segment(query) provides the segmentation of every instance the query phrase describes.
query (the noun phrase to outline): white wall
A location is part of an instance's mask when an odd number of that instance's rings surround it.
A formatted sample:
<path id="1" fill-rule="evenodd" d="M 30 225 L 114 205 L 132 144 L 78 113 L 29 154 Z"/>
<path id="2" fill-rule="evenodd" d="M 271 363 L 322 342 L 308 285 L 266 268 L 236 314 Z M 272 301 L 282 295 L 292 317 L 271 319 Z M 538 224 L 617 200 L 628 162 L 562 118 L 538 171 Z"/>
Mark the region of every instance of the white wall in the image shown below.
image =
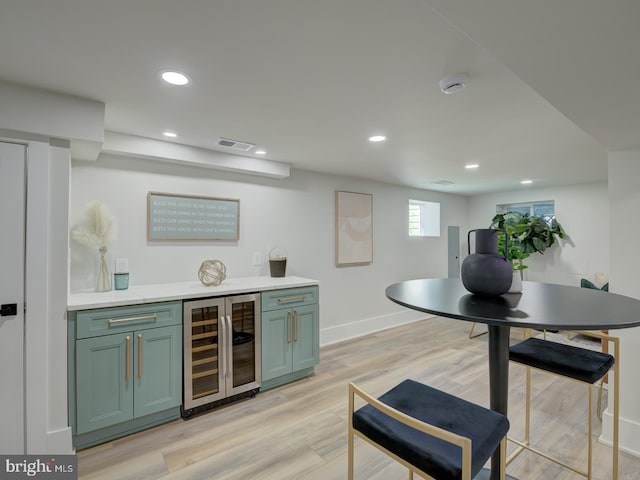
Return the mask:
<path id="1" fill-rule="evenodd" d="M 595 183 L 544 189 L 526 188 L 516 191 L 474 196 L 469 199 L 469 216 L 471 228 L 488 228 L 492 219 L 496 212 L 496 205 L 548 200 L 554 200 L 557 219 L 568 234 L 568 238 L 553 246 L 543 254 L 535 254 L 524 261 L 529 267 L 525 272 L 525 279 L 529 280 L 578 286 L 581 278 L 593 279 L 596 272 L 609 273 L 609 203 L 607 182 Z"/>
<path id="2" fill-rule="evenodd" d="M 447 275 L 447 225 L 458 225 L 466 232 L 467 202 L 465 197 L 405 188 L 362 180 L 293 170 L 290 179 L 278 180 L 127 158 L 102 155 L 96 163 L 73 162 L 72 172 L 70 222 L 72 227 L 81 220 L 85 205 L 96 200 L 104 202 L 116 215 L 119 225 L 118 239 L 109 248 L 113 258 L 123 256 L 129 259 L 132 284 L 161 283 L 175 281 L 197 281 L 197 270 L 204 259 L 218 259 L 225 263 L 229 277 L 269 275 L 268 266 L 252 267 L 252 252 L 261 252 L 265 258 L 274 246 L 284 247 L 288 252 L 287 273 L 320 280 L 321 340 L 324 344 L 425 316 L 394 305 L 384 297 L 385 287 L 396 281 L 420 277 L 441 277 Z M 240 240 L 236 242 L 146 242 L 146 196 L 148 191 L 240 198 Z M 372 193 L 374 206 L 374 262 L 368 266 L 336 268 L 334 257 L 334 190 L 343 190 Z M 442 237 L 437 238 L 409 238 L 407 234 L 408 198 L 441 202 Z M 71 290 L 75 291 L 93 287 L 94 251 L 71 241 Z"/>
<path id="3" fill-rule="evenodd" d="M 638 272 L 640 272 L 640 256 L 637 252 L 637 240 L 640 236 L 640 223 L 636 221 L 638 209 L 640 208 L 640 192 L 637 181 L 640 176 L 640 151 L 633 152 L 609 152 L 609 187 L 611 246 L 611 291 L 620 294 L 640 299 L 640 285 L 638 281 Z M 620 398 L 620 445 L 624 450 L 640 455 L 640 379 L 638 375 L 638 366 L 640 362 L 640 327 L 616 331 L 620 338 L 621 359 L 620 366 L 621 393 Z M 605 415 L 605 422 L 611 424 L 611 414 Z"/>

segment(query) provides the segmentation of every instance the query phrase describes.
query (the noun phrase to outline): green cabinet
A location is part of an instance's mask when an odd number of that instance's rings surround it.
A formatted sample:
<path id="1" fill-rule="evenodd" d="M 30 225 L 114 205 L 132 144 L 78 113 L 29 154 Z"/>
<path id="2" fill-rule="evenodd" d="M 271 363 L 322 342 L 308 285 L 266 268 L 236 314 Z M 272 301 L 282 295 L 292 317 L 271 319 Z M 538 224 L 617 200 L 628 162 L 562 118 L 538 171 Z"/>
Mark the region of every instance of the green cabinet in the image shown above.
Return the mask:
<path id="1" fill-rule="evenodd" d="M 70 383 L 70 416 L 76 447 L 87 446 L 178 417 L 182 391 L 182 302 L 164 302 L 153 304 L 109 308 L 71 312 L 69 325 L 70 345 L 69 371 Z"/>
<path id="2" fill-rule="evenodd" d="M 130 380 L 125 380 L 125 370 L 127 370 L 127 357 L 131 355 L 131 335 L 122 334 L 78 340 L 76 344 L 77 358 L 76 368 L 77 416 L 76 433 L 84 433 L 111 425 L 133 419 L 133 386 Z"/>
<path id="3" fill-rule="evenodd" d="M 319 319 L 318 286 L 312 286 L 271 291 L 262 293 L 262 315 L 261 319 L 262 343 L 262 390 L 266 389 L 298 379 L 313 373 L 313 368 L 319 361 Z"/>
<path id="4" fill-rule="evenodd" d="M 134 333 L 134 348 L 137 353 L 134 358 L 133 370 L 134 384 L 134 417 L 140 417 L 181 405 L 182 392 L 182 326 L 169 326 Z"/>

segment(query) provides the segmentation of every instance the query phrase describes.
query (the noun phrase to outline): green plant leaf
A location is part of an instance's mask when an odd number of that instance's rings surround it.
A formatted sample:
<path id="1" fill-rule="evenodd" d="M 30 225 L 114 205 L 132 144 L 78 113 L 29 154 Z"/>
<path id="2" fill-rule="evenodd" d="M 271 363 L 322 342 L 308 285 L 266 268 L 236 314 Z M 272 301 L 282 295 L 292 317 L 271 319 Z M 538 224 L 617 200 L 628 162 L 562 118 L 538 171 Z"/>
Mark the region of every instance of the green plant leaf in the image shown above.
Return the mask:
<path id="1" fill-rule="evenodd" d="M 531 239 L 534 247 L 538 252 L 543 253 L 547 246 L 545 241 L 539 237 L 535 237 Z"/>
<path id="2" fill-rule="evenodd" d="M 506 255 L 514 270 L 522 270 L 528 267 L 521 262 L 533 253 L 542 253 L 556 242 L 556 237 L 563 238 L 567 234 L 555 218 L 548 224 L 545 220 L 539 217 L 530 217 L 518 212 L 503 212 L 495 215 L 491 222 L 490 228 L 506 231 L 509 238 L 509 247 Z M 504 256 L 504 233 L 500 233 L 498 243 L 498 252 Z"/>

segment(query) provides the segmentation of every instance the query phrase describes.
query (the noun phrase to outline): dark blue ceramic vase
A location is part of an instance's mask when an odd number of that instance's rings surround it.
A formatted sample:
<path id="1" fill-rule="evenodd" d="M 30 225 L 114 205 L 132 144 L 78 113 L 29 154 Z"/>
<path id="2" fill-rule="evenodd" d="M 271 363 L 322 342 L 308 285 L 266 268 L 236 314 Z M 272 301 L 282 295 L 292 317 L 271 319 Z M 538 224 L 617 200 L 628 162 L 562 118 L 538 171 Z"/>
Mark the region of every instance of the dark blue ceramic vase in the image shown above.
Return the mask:
<path id="1" fill-rule="evenodd" d="M 486 296 L 498 296 L 510 290 L 513 276 L 512 267 L 506 256 L 508 249 L 508 239 L 505 232 L 505 255 L 498 255 L 498 233 L 502 230 L 488 229 L 476 229 L 468 232 L 468 250 L 469 254 L 462 263 L 461 272 L 462 283 L 467 290 L 474 294 Z M 474 254 L 470 254 L 470 236 L 471 232 L 475 232 L 476 250 Z"/>

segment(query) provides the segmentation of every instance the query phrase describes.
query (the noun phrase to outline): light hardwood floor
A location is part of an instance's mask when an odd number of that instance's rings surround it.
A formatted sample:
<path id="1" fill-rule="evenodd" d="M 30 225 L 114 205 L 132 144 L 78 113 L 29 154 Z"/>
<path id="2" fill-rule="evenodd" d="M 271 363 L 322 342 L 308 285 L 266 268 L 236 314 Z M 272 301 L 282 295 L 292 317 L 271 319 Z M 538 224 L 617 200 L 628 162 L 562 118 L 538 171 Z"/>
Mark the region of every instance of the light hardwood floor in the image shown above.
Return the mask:
<path id="1" fill-rule="evenodd" d="M 79 452 L 79 479 L 138 480 L 142 479 L 185 480 L 211 479 L 240 480 L 342 480 L 346 479 L 347 421 L 347 383 L 353 381 L 370 393 L 379 395 L 405 378 L 412 378 L 482 405 L 488 406 L 488 368 L 486 335 L 470 340 L 467 335 L 470 324 L 441 318 L 433 318 L 330 346 L 321 349 L 321 361 L 314 376 L 217 409 L 187 421 L 180 420 Z M 548 375 L 533 373 L 534 394 L 532 442 L 539 442 L 567 460 L 583 464 L 586 457 L 586 431 L 587 389 L 583 385 Z M 355 456 L 357 480 L 398 480 L 407 478 L 406 470 L 372 447 L 357 439 Z M 508 467 L 508 472 L 521 480 L 569 480 L 585 478 L 525 451 Z M 510 369 L 509 408 L 512 435 L 521 436 L 523 420 L 524 369 L 513 364 Z M 594 435 L 595 480 L 611 479 L 611 449 L 599 443 Z M 640 480 L 640 459 L 620 452 L 620 480 Z M 521 332 L 514 328 L 512 340 L 517 341 Z M 595 432 L 599 436 L 600 424 L 596 417 Z"/>

